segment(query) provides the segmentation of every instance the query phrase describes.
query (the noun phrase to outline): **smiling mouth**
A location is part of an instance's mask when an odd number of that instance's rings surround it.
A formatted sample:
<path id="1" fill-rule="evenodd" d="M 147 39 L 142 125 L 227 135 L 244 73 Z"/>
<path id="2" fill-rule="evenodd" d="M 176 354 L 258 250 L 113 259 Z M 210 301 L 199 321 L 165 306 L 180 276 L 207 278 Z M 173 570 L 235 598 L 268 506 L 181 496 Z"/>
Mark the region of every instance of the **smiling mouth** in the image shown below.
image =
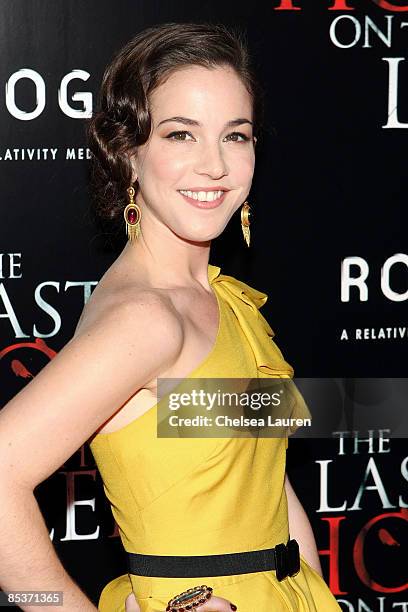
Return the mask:
<path id="1" fill-rule="evenodd" d="M 226 192 L 225 190 L 202 191 L 179 190 L 179 193 L 189 198 L 199 202 L 213 202 L 221 199 Z"/>

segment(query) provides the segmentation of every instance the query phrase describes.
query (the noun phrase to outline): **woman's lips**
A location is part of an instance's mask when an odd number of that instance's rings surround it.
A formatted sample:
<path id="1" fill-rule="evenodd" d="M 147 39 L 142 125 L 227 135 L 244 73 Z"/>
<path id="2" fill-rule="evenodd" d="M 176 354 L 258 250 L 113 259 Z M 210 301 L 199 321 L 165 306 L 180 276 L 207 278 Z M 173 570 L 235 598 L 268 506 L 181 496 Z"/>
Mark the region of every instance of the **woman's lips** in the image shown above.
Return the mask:
<path id="1" fill-rule="evenodd" d="M 216 200 L 210 201 L 200 201 L 185 195 L 179 192 L 182 197 L 189 203 L 198 208 L 205 209 L 210 209 L 215 208 L 221 205 L 225 198 L 227 192 L 223 192 L 222 196 Z"/>

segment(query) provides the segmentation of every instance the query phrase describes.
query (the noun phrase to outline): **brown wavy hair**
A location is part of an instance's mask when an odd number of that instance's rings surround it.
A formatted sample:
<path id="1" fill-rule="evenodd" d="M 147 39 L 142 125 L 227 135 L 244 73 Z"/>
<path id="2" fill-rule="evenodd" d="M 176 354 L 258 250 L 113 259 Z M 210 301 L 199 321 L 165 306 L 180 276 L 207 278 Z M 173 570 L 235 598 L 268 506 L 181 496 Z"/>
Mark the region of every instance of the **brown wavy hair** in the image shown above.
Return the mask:
<path id="1" fill-rule="evenodd" d="M 127 203 L 126 189 L 130 186 L 132 175 L 130 156 L 149 139 L 152 125 L 149 109 L 149 95 L 174 72 L 184 67 L 195 65 L 211 68 L 226 66 L 233 68 L 244 84 L 252 99 L 254 135 L 259 139 L 264 110 L 263 91 L 257 79 L 247 47 L 245 34 L 240 30 L 231 28 L 221 24 L 199 23 L 166 23 L 144 29 L 128 42 L 115 56 L 104 72 L 98 103 L 98 108 L 87 124 L 87 134 L 91 157 L 91 189 L 94 211 L 100 218 L 108 220 L 119 220 Z"/>

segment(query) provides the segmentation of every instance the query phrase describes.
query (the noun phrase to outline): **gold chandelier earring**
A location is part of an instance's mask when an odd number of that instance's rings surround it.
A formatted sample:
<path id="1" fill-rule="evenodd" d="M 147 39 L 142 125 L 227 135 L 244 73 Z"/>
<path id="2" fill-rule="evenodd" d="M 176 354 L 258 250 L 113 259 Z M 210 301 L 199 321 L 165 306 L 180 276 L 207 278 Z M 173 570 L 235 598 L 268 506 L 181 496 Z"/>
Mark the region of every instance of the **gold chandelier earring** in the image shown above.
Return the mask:
<path id="1" fill-rule="evenodd" d="M 140 234 L 140 230 L 141 210 L 139 205 L 134 202 L 135 191 L 133 187 L 130 187 L 126 190 L 129 197 L 129 202 L 124 211 L 124 217 L 126 224 L 126 232 L 128 240 L 132 241 L 138 238 Z"/>
<path id="2" fill-rule="evenodd" d="M 241 209 L 241 225 L 245 241 L 248 247 L 250 246 L 250 216 L 252 220 L 253 214 L 249 205 L 247 201 L 243 205 Z"/>

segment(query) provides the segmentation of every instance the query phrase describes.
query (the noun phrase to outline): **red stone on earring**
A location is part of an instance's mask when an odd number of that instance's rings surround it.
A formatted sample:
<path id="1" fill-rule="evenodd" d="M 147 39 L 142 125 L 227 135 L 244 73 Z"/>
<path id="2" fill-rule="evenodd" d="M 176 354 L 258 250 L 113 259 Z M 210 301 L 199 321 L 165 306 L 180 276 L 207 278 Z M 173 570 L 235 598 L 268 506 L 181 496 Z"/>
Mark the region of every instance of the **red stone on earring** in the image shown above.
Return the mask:
<path id="1" fill-rule="evenodd" d="M 130 208 L 127 212 L 127 220 L 130 225 L 134 225 L 137 221 L 137 210 L 134 208 Z"/>

